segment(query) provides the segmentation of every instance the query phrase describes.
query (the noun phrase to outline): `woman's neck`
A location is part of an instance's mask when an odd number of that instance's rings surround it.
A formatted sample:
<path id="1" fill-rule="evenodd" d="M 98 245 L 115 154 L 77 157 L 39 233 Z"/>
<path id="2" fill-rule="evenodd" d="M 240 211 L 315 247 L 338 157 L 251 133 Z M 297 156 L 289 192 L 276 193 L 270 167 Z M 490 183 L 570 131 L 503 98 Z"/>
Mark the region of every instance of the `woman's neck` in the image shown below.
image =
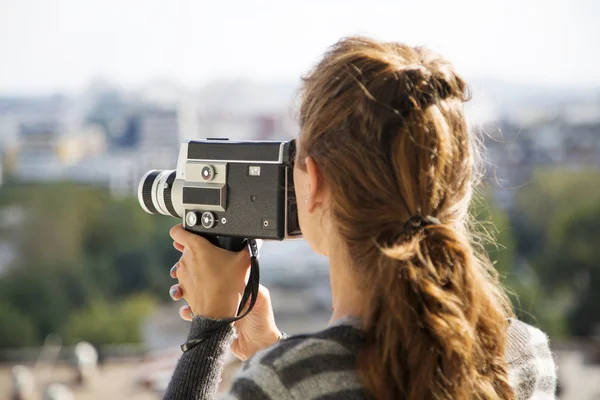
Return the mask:
<path id="1" fill-rule="evenodd" d="M 356 272 L 352 270 L 351 263 L 348 256 L 337 246 L 336 250 L 329 251 L 330 271 L 330 280 L 332 295 L 332 315 L 329 323 L 330 325 L 342 318 L 350 316 L 360 317 L 362 312 L 363 298 L 355 277 Z"/>

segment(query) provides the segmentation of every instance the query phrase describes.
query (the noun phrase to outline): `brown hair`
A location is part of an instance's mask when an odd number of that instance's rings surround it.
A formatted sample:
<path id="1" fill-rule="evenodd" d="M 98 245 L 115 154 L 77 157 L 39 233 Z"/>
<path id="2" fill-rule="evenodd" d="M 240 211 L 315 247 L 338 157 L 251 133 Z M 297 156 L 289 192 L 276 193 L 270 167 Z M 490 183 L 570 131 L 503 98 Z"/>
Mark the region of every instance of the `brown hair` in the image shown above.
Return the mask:
<path id="1" fill-rule="evenodd" d="M 358 357 L 358 365 L 366 389 L 379 399 L 513 399 L 504 356 L 507 318 L 513 316 L 509 301 L 489 260 L 473 241 L 468 222 L 468 209 L 477 175 L 477 142 L 468 128 L 463 113 L 463 103 L 469 99 L 467 84 L 455 73 L 451 64 L 433 52 L 396 43 L 383 43 L 363 37 L 349 37 L 334 45 L 304 79 L 300 110 L 301 133 L 298 142 L 298 161 L 301 168 L 307 155 L 313 158 L 332 193 L 330 211 L 363 288 L 366 303 L 363 319 L 367 342 Z M 405 223 L 414 216 L 430 217 L 441 222 L 405 231 Z"/>

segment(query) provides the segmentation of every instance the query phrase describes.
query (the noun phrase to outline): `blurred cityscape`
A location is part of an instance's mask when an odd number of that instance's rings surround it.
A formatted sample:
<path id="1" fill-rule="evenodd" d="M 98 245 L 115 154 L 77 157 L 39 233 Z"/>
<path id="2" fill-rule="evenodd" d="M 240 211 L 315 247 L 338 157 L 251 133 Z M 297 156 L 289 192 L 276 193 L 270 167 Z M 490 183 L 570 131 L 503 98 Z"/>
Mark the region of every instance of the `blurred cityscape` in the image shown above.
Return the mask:
<path id="1" fill-rule="evenodd" d="M 0 97 L 0 152 L 3 177 L 20 182 L 72 181 L 106 186 L 115 195 L 130 195 L 135 192 L 140 176 L 149 169 L 174 169 L 179 146 L 183 140 L 213 137 L 224 137 L 243 140 L 270 140 L 292 138 L 298 133 L 292 106 L 297 87 L 294 83 L 269 85 L 246 81 L 215 82 L 194 93 L 166 80 L 150 83 L 135 91 L 125 91 L 102 80 L 96 80 L 79 96 L 56 95 L 44 97 Z M 474 129 L 484 133 L 485 145 L 489 152 L 487 160 L 493 167 L 486 169 L 506 187 L 519 186 L 528 182 L 532 171 L 539 167 L 558 166 L 567 170 L 597 169 L 600 164 L 600 91 L 591 89 L 567 91 L 540 87 L 526 87 L 491 81 L 482 86 L 486 90 L 476 91 L 473 101 L 466 106 Z M 502 208 L 511 208 L 511 198 L 505 193 L 499 198 Z"/>
<path id="2" fill-rule="evenodd" d="M 238 139 L 281 139 L 294 137 L 298 130 L 293 107 L 297 86 L 295 82 L 268 85 L 244 80 L 214 82 L 194 93 L 166 80 L 151 82 L 137 90 L 125 90 L 99 79 L 77 96 L 57 94 L 45 97 L 0 97 L 0 148 L 2 185 L 0 193 L 0 397 L 9 396 L 17 379 L 21 384 L 79 399 L 149 399 L 161 397 L 180 353 L 177 347 L 187 335 L 187 324 L 179 319 L 177 307 L 168 300 L 168 270 L 176 258 L 166 231 L 176 220 L 144 215 L 134 197 L 140 177 L 149 169 L 174 169 L 179 145 L 183 140 L 211 137 Z M 600 235 L 600 90 L 562 90 L 487 81 L 474 86 L 474 99 L 466 108 L 475 132 L 481 133 L 487 149 L 484 207 L 476 212 L 478 219 L 496 224 L 499 247 L 487 247 L 514 296 L 519 316 L 551 333 L 560 368 L 563 399 L 600 399 L 600 297 L 595 285 L 600 285 Z M 326 259 L 312 254 L 305 242 L 265 243 L 261 255 L 262 283 L 270 288 L 279 327 L 290 334 L 325 328 L 328 321 L 331 302 Z M 98 369 L 85 370 L 74 344 L 89 340 L 98 350 Z M 121 313 L 130 324 L 120 336 L 107 330 Z M 35 304 L 25 305 L 28 289 L 28 285 L 43 289 Z M 230 357 L 225 383 L 238 364 Z M 25 370 L 13 370 L 16 364 L 24 365 Z"/>
<path id="3" fill-rule="evenodd" d="M 0 98 L 0 127 L 3 164 L 8 175 L 21 182 L 44 182 L 66 180 L 96 184 L 106 186 L 115 194 L 131 195 L 141 174 L 149 169 L 174 169 L 179 146 L 183 140 L 211 137 L 228 137 L 238 139 L 271 139 L 284 135 L 288 137 L 295 135 L 295 125 L 290 116 L 289 102 L 293 86 L 265 87 L 247 82 L 230 82 L 210 85 L 199 93 L 188 93 L 168 81 L 154 82 L 135 92 L 122 91 L 105 82 L 99 81 L 92 84 L 81 96 L 71 97 L 60 95 L 36 98 Z"/>

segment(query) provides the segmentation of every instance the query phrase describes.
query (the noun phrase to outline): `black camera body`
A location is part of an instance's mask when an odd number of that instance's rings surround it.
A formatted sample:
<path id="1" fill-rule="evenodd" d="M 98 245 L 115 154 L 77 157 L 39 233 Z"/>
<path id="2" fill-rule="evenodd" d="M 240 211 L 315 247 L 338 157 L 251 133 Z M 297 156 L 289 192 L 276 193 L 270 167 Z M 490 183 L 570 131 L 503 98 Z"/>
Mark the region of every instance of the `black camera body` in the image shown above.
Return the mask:
<path id="1" fill-rule="evenodd" d="M 293 179 L 293 168 L 295 153 L 295 141 L 232 141 L 225 139 L 207 139 L 185 142 L 181 145 L 176 170 L 153 170 L 146 173 L 141 180 L 138 189 L 138 200 L 145 211 L 154 214 L 170 215 L 182 219 L 185 229 L 209 238 L 226 238 L 279 240 L 301 238 Z"/>

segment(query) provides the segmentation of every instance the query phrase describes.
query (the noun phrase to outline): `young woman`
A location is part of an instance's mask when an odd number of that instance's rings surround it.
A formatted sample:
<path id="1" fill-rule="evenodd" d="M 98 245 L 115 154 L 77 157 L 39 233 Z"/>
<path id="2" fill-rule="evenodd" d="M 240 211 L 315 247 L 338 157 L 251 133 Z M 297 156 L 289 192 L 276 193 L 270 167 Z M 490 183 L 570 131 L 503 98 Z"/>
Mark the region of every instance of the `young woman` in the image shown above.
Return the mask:
<path id="1" fill-rule="evenodd" d="M 515 319 L 490 261 L 474 243 L 468 222 L 468 209 L 478 174 L 477 141 L 464 119 L 463 103 L 468 100 L 467 87 L 448 61 L 425 49 L 351 36 L 334 45 L 304 80 L 300 110 L 300 132 L 294 175 L 301 229 L 312 250 L 329 257 L 334 311 L 328 328 L 320 332 L 282 339 L 273 319 L 268 293 L 264 288 L 251 315 L 235 323 L 238 338 L 229 324 L 182 355 L 165 397 L 171 399 L 209 399 L 215 396 L 226 350 L 230 345 L 235 354 L 246 361 L 224 398 L 247 399 L 553 399 L 557 374 L 545 334 Z M 174 299 L 185 298 L 189 305 L 182 308 L 182 317 L 193 320 L 189 339 L 197 338 L 218 320 L 234 316 L 244 288 L 249 262 L 248 252 L 229 253 L 176 225 L 170 233 L 183 256 L 170 273 L 180 281 L 170 291 Z"/>

